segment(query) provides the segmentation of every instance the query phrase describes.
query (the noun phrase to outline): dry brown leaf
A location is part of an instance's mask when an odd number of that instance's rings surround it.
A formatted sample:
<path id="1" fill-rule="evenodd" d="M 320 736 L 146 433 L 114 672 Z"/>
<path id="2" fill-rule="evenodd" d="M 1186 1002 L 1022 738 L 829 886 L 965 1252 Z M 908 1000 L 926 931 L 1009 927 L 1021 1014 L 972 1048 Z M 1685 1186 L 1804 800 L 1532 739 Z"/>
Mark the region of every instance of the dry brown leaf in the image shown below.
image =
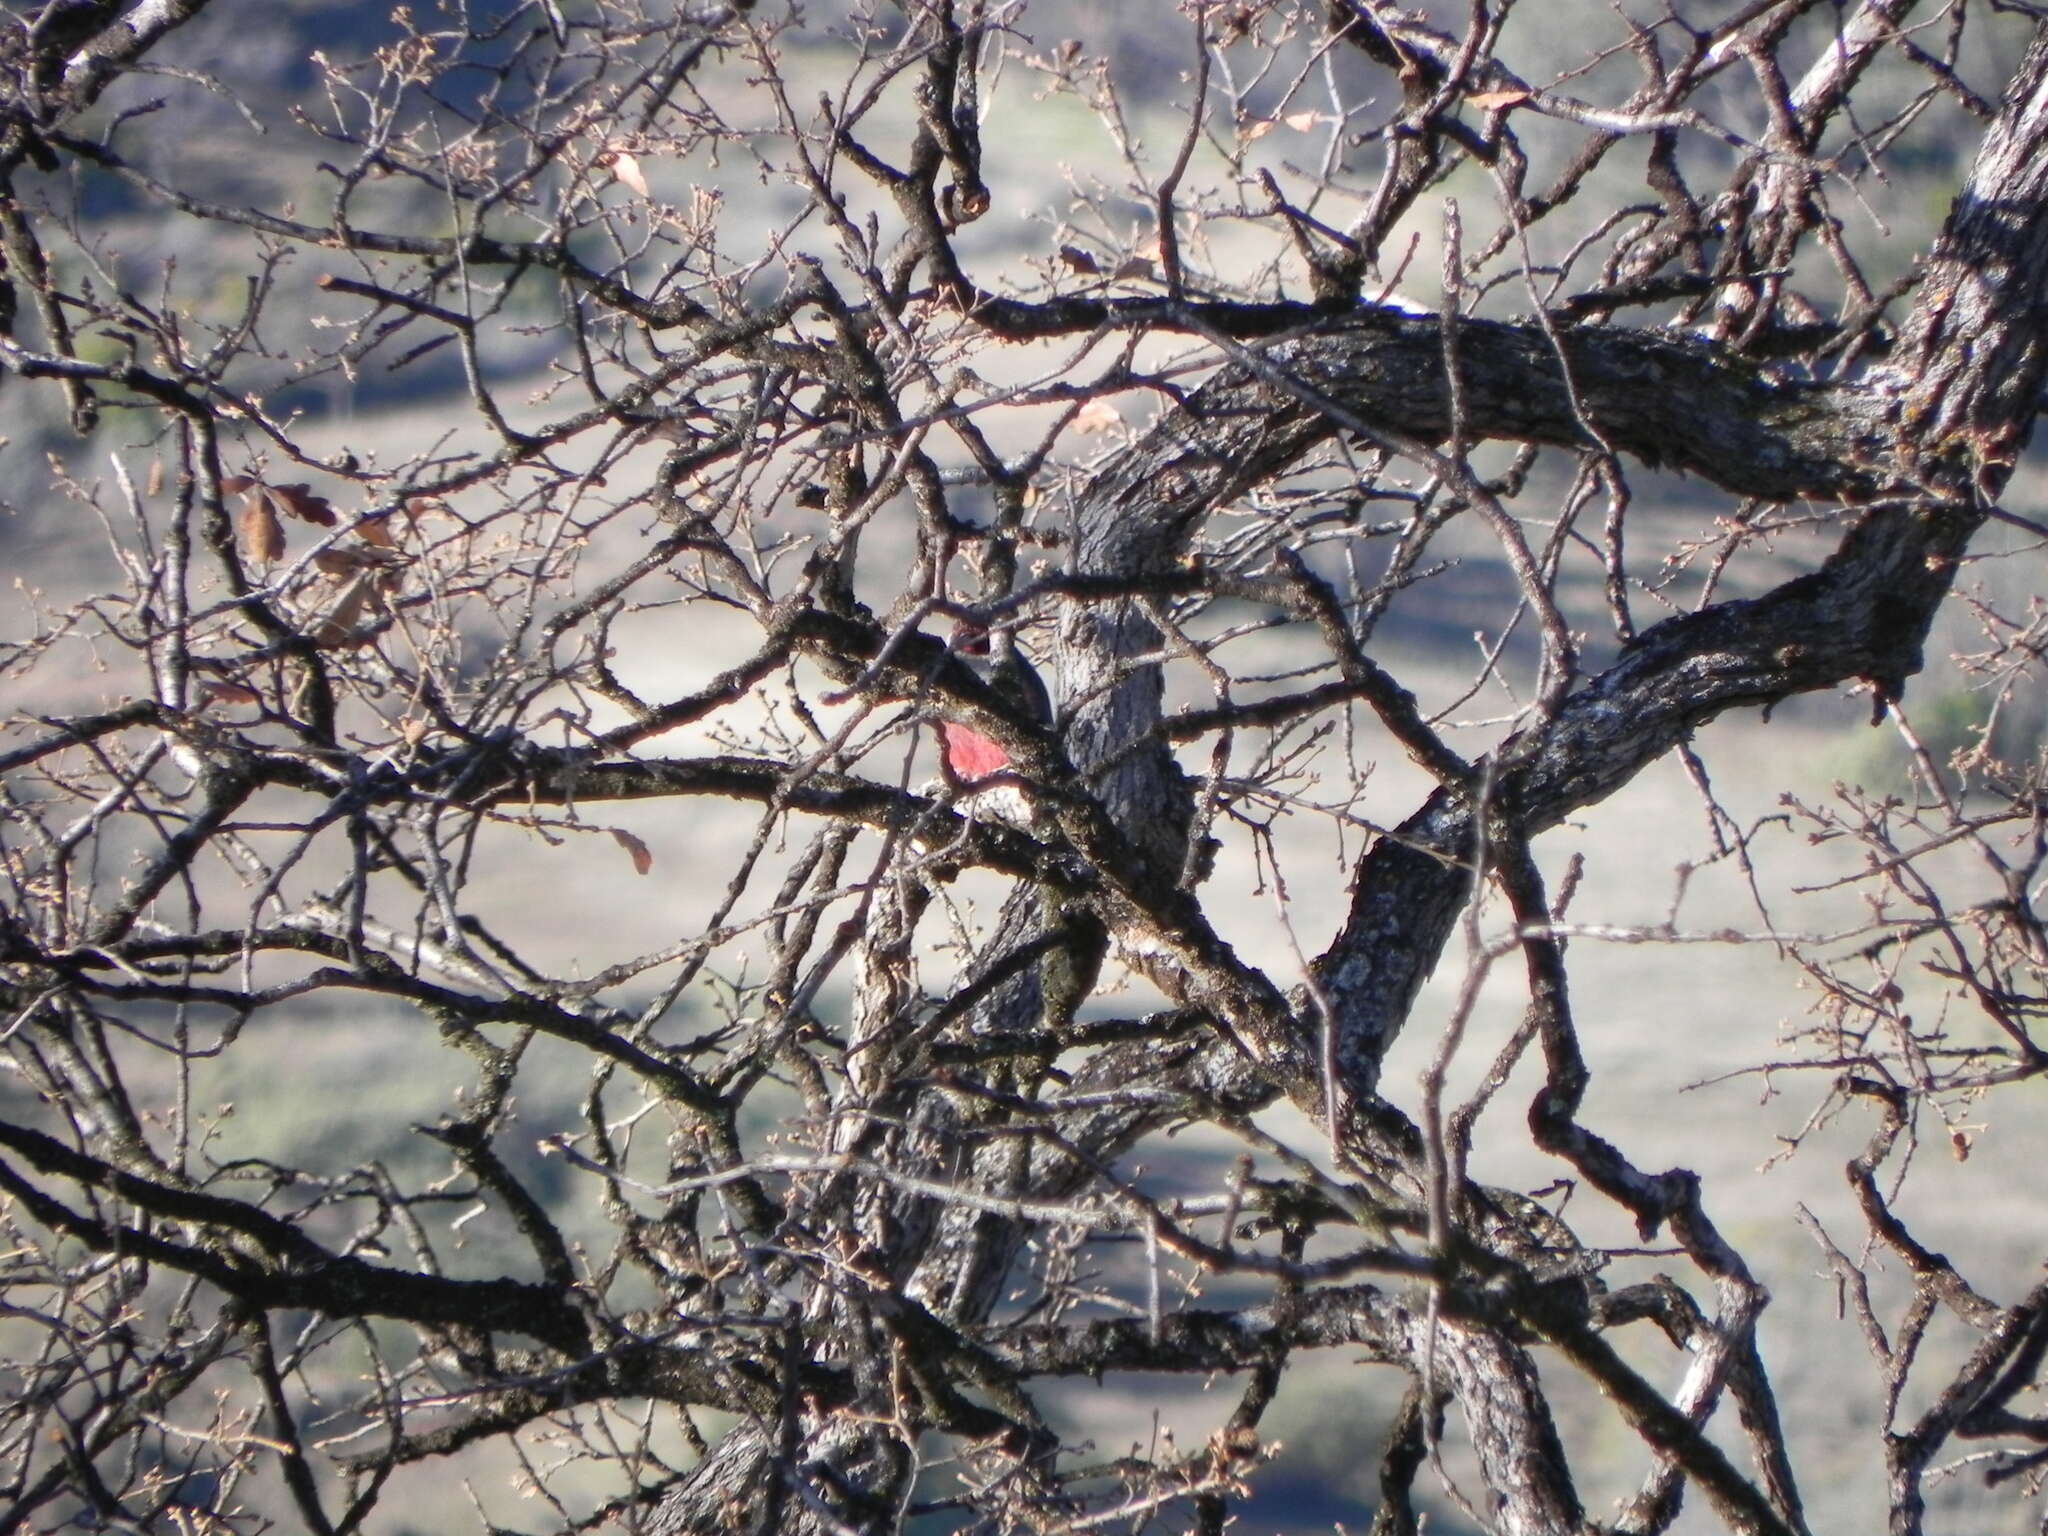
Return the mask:
<path id="1" fill-rule="evenodd" d="M 164 486 L 165 473 L 162 459 L 152 459 L 147 474 L 145 486 L 145 495 L 153 498 L 161 494 Z"/>
<path id="2" fill-rule="evenodd" d="M 1246 143 L 1254 142 L 1272 132 L 1278 125 L 1277 119 L 1259 118 L 1250 120 L 1239 128 L 1239 137 Z"/>
<path id="3" fill-rule="evenodd" d="M 645 876 L 650 872 L 653 865 L 653 856 L 646 844 L 639 838 L 626 830 L 614 827 L 608 830 L 615 841 L 628 852 L 637 874 Z"/>
<path id="4" fill-rule="evenodd" d="M 371 582 L 367 576 L 358 576 L 340 595 L 324 617 L 314 633 L 315 644 L 323 648 L 343 648 L 358 645 L 367 637 L 355 628 L 371 598 Z"/>
<path id="5" fill-rule="evenodd" d="M 283 529 L 269 498 L 260 487 L 246 493 L 237 522 L 238 535 L 245 556 L 250 560 L 272 564 L 283 557 L 286 547 Z"/>
<path id="6" fill-rule="evenodd" d="M 403 511 L 409 522 L 416 527 L 422 520 L 431 517 L 453 520 L 456 516 L 452 508 L 444 501 L 437 498 L 411 497 L 404 503 Z"/>
<path id="7" fill-rule="evenodd" d="M 334 527 L 339 520 L 328 500 L 312 493 L 308 485 L 300 483 L 273 486 L 269 488 L 272 497 L 282 508 L 305 521 L 324 527 Z"/>
<path id="8" fill-rule="evenodd" d="M 1281 120 L 1292 130 L 1298 132 L 1307 132 L 1314 128 L 1322 119 L 1321 114 L 1313 111 L 1302 111 L 1285 115 Z"/>
<path id="9" fill-rule="evenodd" d="M 241 684 L 226 682 L 208 681 L 199 686 L 199 701 L 202 708 L 216 704 L 260 705 L 262 697 L 253 689 Z"/>
<path id="10" fill-rule="evenodd" d="M 357 551 L 344 547 L 332 546 L 316 553 L 313 557 L 313 563 L 322 573 L 337 580 L 345 578 L 362 569 L 366 562 Z"/>
<path id="11" fill-rule="evenodd" d="M 1467 99 L 1470 104 L 1486 111 L 1503 110 L 1530 99 L 1532 94 L 1529 90 L 1520 88 L 1509 88 L 1472 94 Z"/>
<path id="12" fill-rule="evenodd" d="M 1099 273 L 1100 267 L 1093 255 L 1085 250 L 1072 245 L 1061 245 L 1058 253 L 1061 260 L 1074 273 L 1088 275 Z"/>
<path id="13" fill-rule="evenodd" d="M 397 542 L 389 527 L 389 515 L 363 519 L 357 526 L 356 533 L 365 543 L 383 549 L 397 549 Z"/>

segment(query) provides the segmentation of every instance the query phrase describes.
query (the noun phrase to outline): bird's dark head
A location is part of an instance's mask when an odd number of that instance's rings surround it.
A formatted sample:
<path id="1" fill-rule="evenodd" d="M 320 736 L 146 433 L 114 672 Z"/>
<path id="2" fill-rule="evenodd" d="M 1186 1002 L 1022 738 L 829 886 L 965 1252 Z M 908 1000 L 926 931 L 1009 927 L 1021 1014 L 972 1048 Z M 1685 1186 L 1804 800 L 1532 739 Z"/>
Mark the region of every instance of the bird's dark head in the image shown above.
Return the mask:
<path id="1" fill-rule="evenodd" d="M 957 654 L 969 657 L 985 658 L 991 655 L 992 645 L 990 631 L 986 626 L 972 619 L 962 618 L 955 620 L 950 648 Z"/>

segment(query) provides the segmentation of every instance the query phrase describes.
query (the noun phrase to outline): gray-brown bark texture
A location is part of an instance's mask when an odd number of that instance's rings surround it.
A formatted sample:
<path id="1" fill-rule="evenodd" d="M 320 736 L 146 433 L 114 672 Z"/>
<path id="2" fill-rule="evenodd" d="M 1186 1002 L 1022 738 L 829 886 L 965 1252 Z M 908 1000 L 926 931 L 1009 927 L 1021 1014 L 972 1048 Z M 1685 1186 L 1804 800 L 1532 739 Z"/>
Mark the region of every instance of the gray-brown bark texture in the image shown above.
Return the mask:
<path id="1" fill-rule="evenodd" d="M 2002 1304 L 1906 1225 L 1897 1180 L 1924 1126 L 1966 1159 L 1986 1095 L 2044 1074 L 2043 771 L 1992 750 L 2048 653 L 2037 612 L 1973 593 L 1999 704 L 1952 770 L 1916 735 L 1912 800 L 1785 786 L 1781 824 L 1859 851 L 1873 890 L 1852 953 L 1775 928 L 1746 827 L 1716 799 L 1692 738 L 1716 718 L 1846 689 L 1907 713 L 1950 594 L 2004 509 L 2048 371 L 2048 24 L 1902 0 L 1782 0 L 1589 19 L 1583 56 L 1509 5 L 1159 4 L 1144 25 L 1061 6 L 927 0 L 819 19 L 772 5 L 347 9 L 360 57 L 239 0 L 54 0 L 0 17 L 0 358 L 65 548 L 98 527 L 113 558 L 53 569 L 8 667 L 0 968 L 12 1086 L 0 1106 L 9 1406 L 0 1410 L 0 1533 L 92 1520 L 118 1530 L 371 1529 L 416 1499 L 438 1529 L 521 1517 L 550 1530 L 800 1533 L 1224 1528 L 1255 1500 L 1289 1384 L 1332 1355 L 1398 1381 L 1373 1491 L 1372 1530 L 1656 1536 L 1691 1497 L 1729 1531 L 1806 1536 L 1813 1479 L 1755 1330 L 1770 1296 L 1698 1170 L 1645 1168 L 1587 1109 L 1601 1054 L 1580 1038 L 1567 911 L 1580 877 L 1543 839 L 1676 754 L 1705 795 L 1714 858 L 1742 870 L 1774 957 L 1802 969 L 1826 1024 L 1774 1066 L 1825 1071 L 1811 1122 L 1876 1127 L 1847 1166 L 1857 1239 L 1805 1215 L 1868 1351 L 1892 1531 L 1923 1530 L 1934 1469 L 1972 1440 L 2015 1500 L 2038 1474 L 2048 1291 Z M 1087 1379 L 1231 1382 L 1197 1440 L 1085 1422 Z M 1944 223 L 1909 260 L 1841 210 L 1920 174 L 1965 135 Z M 1097 125 L 1107 158 L 1051 182 L 1035 116 L 1049 101 Z M 1589 1480 L 1567 1377 L 1588 1382 L 1637 1459 Z M 1477 674 L 1447 685 L 1437 630 L 1484 567 Z M 961 656 L 962 638 L 1048 674 L 1051 722 Z M 1522 1102 L 1534 1194 L 1469 1174 L 1513 1131 L 1494 1099 Z M 1462 1103 L 1449 1089 L 1506 971 L 1519 1007 Z M 1326 915 L 1289 894 L 1303 823 L 1348 894 Z M 985 744 L 972 773 L 932 757 L 940 721 Z M 1911 1297 L 1890 1319 L 1868 1255 L 1894 1260 Z M 1938 1310 L 1969 1334 L 1953 1360 L 1922 1350 Z M 1978 853 L 1991 885 L 1947 887 L 1951 847 Z M 1455 1002 L 1425 988 L 1464 933 Z M 1413 1089 L 1390 1064 L 1422 1034 L 1429 1063 Z M 1682 937 L 1647 906 L 1630 941 Z M 378 391 L 441 365 L 401 409 Z M 1677 534 L 1659 501 L 1714 507 Z M 266 154 L 292 194 L 249 190 Z M 309 383 L 362 413 L 323 421 Z M 1592 1481 L 1628 1488 L 1603 1524 Z"/>

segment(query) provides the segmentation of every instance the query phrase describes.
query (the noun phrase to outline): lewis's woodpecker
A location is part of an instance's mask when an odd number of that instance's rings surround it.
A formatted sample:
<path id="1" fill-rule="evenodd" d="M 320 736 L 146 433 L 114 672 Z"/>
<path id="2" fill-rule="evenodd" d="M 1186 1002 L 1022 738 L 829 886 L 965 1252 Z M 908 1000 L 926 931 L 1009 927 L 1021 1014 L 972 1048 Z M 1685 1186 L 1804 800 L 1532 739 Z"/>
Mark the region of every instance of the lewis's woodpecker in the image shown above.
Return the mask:
<path id="1" fill-rule="evenodd" d="M 1008 633 L 992 638 L 986 629 L 963 621 L 956 629 L 952 647 L 1001 699 L 1039 724 L 1051 726 L 1052 706 L 1044 683 Z M 943 766 L 947 779 L 957 787 L 970 790 L 1009 770 L 1009 754 L 1000 744 L 970 725 L 950 720 L 939 721 Z"/>

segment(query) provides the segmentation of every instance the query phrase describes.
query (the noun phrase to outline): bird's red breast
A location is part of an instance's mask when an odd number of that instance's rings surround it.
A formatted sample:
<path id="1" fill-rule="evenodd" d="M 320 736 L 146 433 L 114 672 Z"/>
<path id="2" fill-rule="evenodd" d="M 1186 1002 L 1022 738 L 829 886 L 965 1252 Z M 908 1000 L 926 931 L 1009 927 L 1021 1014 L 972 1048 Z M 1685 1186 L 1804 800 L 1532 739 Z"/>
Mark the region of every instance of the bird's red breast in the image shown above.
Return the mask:
<path id="1" fill-rule="evenodd" d="M 939 727 L 942 739 L 945 765 L 950 775 L 964 785 L 974 785 L 1005 771 L 1009 765 L 1007 753 L 999 744 L 969 726 L 942 720 Z"/>
<path id="2" fill-rule="evenodd" d="M 1043 725 L 1052 724 L 1052 706 L 1043 682 L 1009 635 L 1004 637 L 999 652 L 986 628 L 961 620 L 955 627 L 953 651 L 1007 703 Z M 946 776 L 956 785 L 972 789 L 1013 770 L 1007 749 L 972 726 L 942 719 L 938 724 Z"/>

